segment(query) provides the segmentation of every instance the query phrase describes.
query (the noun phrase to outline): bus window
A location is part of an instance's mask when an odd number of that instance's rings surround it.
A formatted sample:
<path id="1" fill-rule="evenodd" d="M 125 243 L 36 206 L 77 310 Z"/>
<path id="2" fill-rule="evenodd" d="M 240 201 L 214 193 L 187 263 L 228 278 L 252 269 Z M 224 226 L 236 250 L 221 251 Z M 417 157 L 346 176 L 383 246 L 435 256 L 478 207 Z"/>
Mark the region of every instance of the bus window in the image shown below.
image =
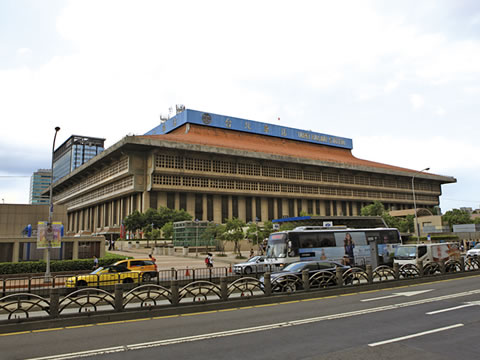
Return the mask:
<path id="1" fill-rule="evenodd" d="M 315 233 L 301 233 L 299 234 L 295 234 L 298 236 L 300 248 L 313 248 L 318 246 L 317 241 L 317 234 Z"/>
<path id="2" fill-rule="evenodd" d="M 323 248 L 324 247 L 336 247 L 335 237 L 333 233 L 331 232 L 321 232 L 323 233 L 318 233 L 319 238 L 318 239 L 317 247 Z"/>
<path id="3" fill-rule="evenodd" d="M 380 231 L 380 238 L 382 243 L 387 244 L 397 244 L 401 242 L 397 231 L 390 230 Z"/>

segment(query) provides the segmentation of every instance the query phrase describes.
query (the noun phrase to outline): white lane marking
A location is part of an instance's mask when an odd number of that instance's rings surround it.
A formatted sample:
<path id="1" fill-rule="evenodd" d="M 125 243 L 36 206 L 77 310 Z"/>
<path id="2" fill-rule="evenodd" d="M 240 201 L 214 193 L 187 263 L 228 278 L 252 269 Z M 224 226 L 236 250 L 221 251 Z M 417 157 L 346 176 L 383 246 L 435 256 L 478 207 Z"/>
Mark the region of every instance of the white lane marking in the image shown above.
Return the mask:
<path id="1" fill-rule="evenodd" d="M 404 296 L 408 297 L 417 295 L 425 293 L 434 290 L 432 289 L 429 290 L 413 291 L 408 292 L 394 293 L 391 295 L 384 296 L 380 297 L 365 299 L 361 300 L 361 302 L 367 302 L 372 301 L 379 300 L 396 297 L 400 296 Z"/>
<path id="2" fill-rule="evenodd" d="M 33 358 L 26 360 L 65 360 L 105 354 L 163 346 L 222 337 L 269 330 L 300 325 L 322 321 L 339 319 L 349 317 L 402 308 L 439 301 L 466 296 L 475 295 L 480 294 L 480 290 L 474 290 L 465 292 L 403 303 L 384 306 L 343 313 L 334 314 L 292 321 L 254 327 L 238 329 L 206 334 L 170 339 L 149 342 L 122 346 L 91 350 Z"/>
<path id="3" fill-rule="evenodd" d="M 418 333 L 405 336 L 387 340 L 370 344 L 368 344 L 368 346 L 373 347 L 391 343 L 405 340 L 430 334 L 431 334 L 448 330 L 464 326 L 465 325 L 460 323 L 453 325 L 449 326 L 430 330 Z"/>
<path id="4" fill-rule="evenodd" d="M 442 309 L 435 311 L 427 312 L 426 315 L 432 315 L 445 312 L 451 311 L 467 307 L 476 306 L 480 305 L 480 301 L 476 301 L 474 302 L 470 302 L 466 303 L 463 305 L 456 306 L 454 307 L 443 309 Z"/>

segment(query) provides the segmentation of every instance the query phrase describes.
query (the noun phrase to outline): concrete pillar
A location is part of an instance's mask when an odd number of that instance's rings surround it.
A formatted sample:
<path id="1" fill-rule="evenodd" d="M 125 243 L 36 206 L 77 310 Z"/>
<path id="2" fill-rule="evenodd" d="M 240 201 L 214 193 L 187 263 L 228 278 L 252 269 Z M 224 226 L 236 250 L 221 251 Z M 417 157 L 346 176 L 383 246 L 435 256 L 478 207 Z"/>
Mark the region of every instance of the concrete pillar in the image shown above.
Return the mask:
<path id="1" fill-rule="evenodd" d="M 174 205 L 176 210 L 179 210 L 180 208 L 180 194 L 179 192 L 175 192 L 174 195 Z"/>
<path id="2" fill-rule="evenodd" d="M 157 199 L 157 203 L 158 207 L 163 206 L 161 207 L 166 207 L 167 205 L 167 193 L 164 191 L 160 191 L 162 192 L 158 192 Z"/>
<path id="3" fill-rule="evenodd" d="M 79 249 L 79 241 L 78 239 L 74 239 L 73 243 L 72 258 L 73 260 L 77 260 L 78 259 Z"/>
<path id="4" fill-rule="evenodd" d="M 228 197 L 228 217 L 230 220 L 233 216 L 233 206 L 232 197 L 230 194 Z"/>
<path id="5" fill-rule="evenodd" d="M 225 301 L 228 299 L 228 287 L 227 280 L 225 277 L 221 277 L 220 280 L 221 298 L 224 302 Z"/>
<path id="6" fill-rule="evenodd" d="M 262 219 L 260 220 L 264 222 L 268 220 L 268 198 L 264 197 L 262 197 L 261 200 L 261 217 L 258 218 Z"/>
<path id="7" fill-rule="evenodd" d="M 149 207 L 150 209 L 150 191 L 143 191 L 142 194 L 142 208 L 141 212 L 145 212 Z"/>
<path id="8" fill-rule="evenodd" d="M 193 193 L 187 193 L 187 211 L 193 218 L 195 221 L 195 194 Z"/>
<path id="9" fill-rule="evenodd" d="M 274 218 L 277 219 L 279 218 L 278 209 L 278 203 L 277 198 L 275 198 L 273 199 L 274 213 Z"/>
<path id="10" fill-rule="evenodd" d="M 351 202 L 352 204 L 352 212 L 351 216 L 358 216 L 359 214 L 358 215 L 357 203 L 353 201 Z"/>
<path id="11" fill-rule="evenodd" d="M 207 195 L 208 194 L 203 194 L 202 197 L 202 219 L 198 219 L 202 221 L 204 220 L 208 220 L 208 215 L 207 217 L 208 212 Z"/>
<path id="12" fill-rule="evenodd" d="M 213 214 L 214 218 L 213 221 L 218 224 L 223 222 L 221 218 L 222 216 L 221 210 L 222 212 L 221 206 L 222 208 L 221 195 L 213 195 Z"/>
<path id="13" fill-rule="evenodd" d="M 336 270 L 336 277 L 337 285 L 339 286 L 343 286 L 343 269 L 341 267 L 337 267 Z"/>
<path id="14" fill-rule="evenodd" d="M 57 318 L 59 315 L 59 289 L 57 288 L 53 288 L 51 289 L 50 290 L 50 299 L 49 314 L 51 318 Z"/>
<path id="15" fill-rule="evenodd" d="M 369 285 L 370 284 L 374 283 L 373 282 L 373 273 L 372 266 L 369 264 L 366 265 L 366 271 Z"/>
<path id="16" fill-rule="evenodd" d="M 298 199 L 294 199 L 293 204 L 294 204 L 293 215 L 295 217 L 299 215 L 298 208 Z"/>
<path id="17" fill-rule="evenodd" d="M 119 312 L 123 311 L 123 284 L 115 284 L 114 293 L 114 301 L 115 311 Z"/>
<path id="18" fill-rule="evenodd" d="M 343 210 L 342 209 L 342 201 L 338 200 L 336 202 L 337 211 L 337 215 L 338 215 L 342 214 Z M 347 214 L 343 214 L 344 216 Z"/>
<path id="19" fill-rule="evenodd" d="M 310 289 L 309 274 L 308 270 L 303 270 L 302 273 L 302 277 L 303 289 L 307 291 Z"/>
<path id="20" fill-rule="evenodd" d="M 320 200 L 320 213 L 319 215 L 325 216 L 326 214 L 326 204 L 325 200 Z"/>
<path id="21" fill-rule="evenodd" d="M 244 196 L 238 196 L 238 218 L 243 221 L 246 221 L 246 201 Z"/>
<path id="22" fill-rule="evenodd" d="M 14 241 L 13 245 L 12 254 L 12 262 L 17 262 L 19 261 L 20 243 L 19 241 Z"/>
<path id="23" fill-rule="evenodd" d="M 288 207 L 289 203 L 288 199 L 284 199 L 286 198 L 282 199 L 282 213 L 285 215 L 289 215 L 289 211 Z"/>
<path id="24" fill-rule="evenodd" d="M 272 273 L 268 272 L 264 274 L 264 288 L 265 294 L 266 296 L 270 296 L 272 294 L 271 281 L 271 274 Z"/>
<path id="25" fill-rule="evenodd" d="M 171 292 L 171 304 L 175 306 L 177 306 L 179 303 L 179 287 L 178 282 L 177 280 L 173 280 L 172 279 L 170 288 Z"/>

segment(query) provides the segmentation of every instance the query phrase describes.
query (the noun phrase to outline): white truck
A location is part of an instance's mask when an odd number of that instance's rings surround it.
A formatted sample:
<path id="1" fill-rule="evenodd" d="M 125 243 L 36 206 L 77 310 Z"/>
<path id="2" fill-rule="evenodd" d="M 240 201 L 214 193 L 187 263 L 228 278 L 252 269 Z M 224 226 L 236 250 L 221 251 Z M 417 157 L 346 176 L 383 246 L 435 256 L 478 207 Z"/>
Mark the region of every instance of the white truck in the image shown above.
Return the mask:
<path id="1" fill-rule="evenodd" d="M 423 243 L 421 244 L 410 244 L 400 245 L 396 247 L 394 257 L 394 263 L 398 263 L 400 266 L 406 264 L 412 264 L 416 265 L 418 261 L 422 261 L 424 265 L 430 262 L 436 262 L 452 260 L 459 260 L 461 256 L 459 247 L 457 243 Z"/>

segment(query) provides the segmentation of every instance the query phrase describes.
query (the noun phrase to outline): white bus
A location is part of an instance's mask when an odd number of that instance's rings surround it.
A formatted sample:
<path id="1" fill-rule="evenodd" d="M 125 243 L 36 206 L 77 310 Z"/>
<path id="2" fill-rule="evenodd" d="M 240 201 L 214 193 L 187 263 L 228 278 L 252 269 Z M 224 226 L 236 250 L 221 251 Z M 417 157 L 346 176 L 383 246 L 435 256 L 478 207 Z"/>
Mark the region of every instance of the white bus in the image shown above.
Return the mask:
<path id="1" fill-rule="evenodd" d="M 364 266 L 369 264 L 375 267 L 382 265 L 393 266 L 393 259 L 396 247 L 401 244 L 401 237 L 399 231 L 395 228 L 371 228 L 355 229 L 343 227 L 301 226 L 293 230 L 273 233 L 269 236 L 265 260 L 266 264 L 275 265 L 281 267 L 293 262 L 313 260 L 327 260 L 340 262 L 345 264 L 345 260 L 352 266 Z M 345 240 L 348 236 L 349 233 L 354 245 L 352 257 L 345 248 Z M 346 259 L 350 257 L 350 262 Z"/>

